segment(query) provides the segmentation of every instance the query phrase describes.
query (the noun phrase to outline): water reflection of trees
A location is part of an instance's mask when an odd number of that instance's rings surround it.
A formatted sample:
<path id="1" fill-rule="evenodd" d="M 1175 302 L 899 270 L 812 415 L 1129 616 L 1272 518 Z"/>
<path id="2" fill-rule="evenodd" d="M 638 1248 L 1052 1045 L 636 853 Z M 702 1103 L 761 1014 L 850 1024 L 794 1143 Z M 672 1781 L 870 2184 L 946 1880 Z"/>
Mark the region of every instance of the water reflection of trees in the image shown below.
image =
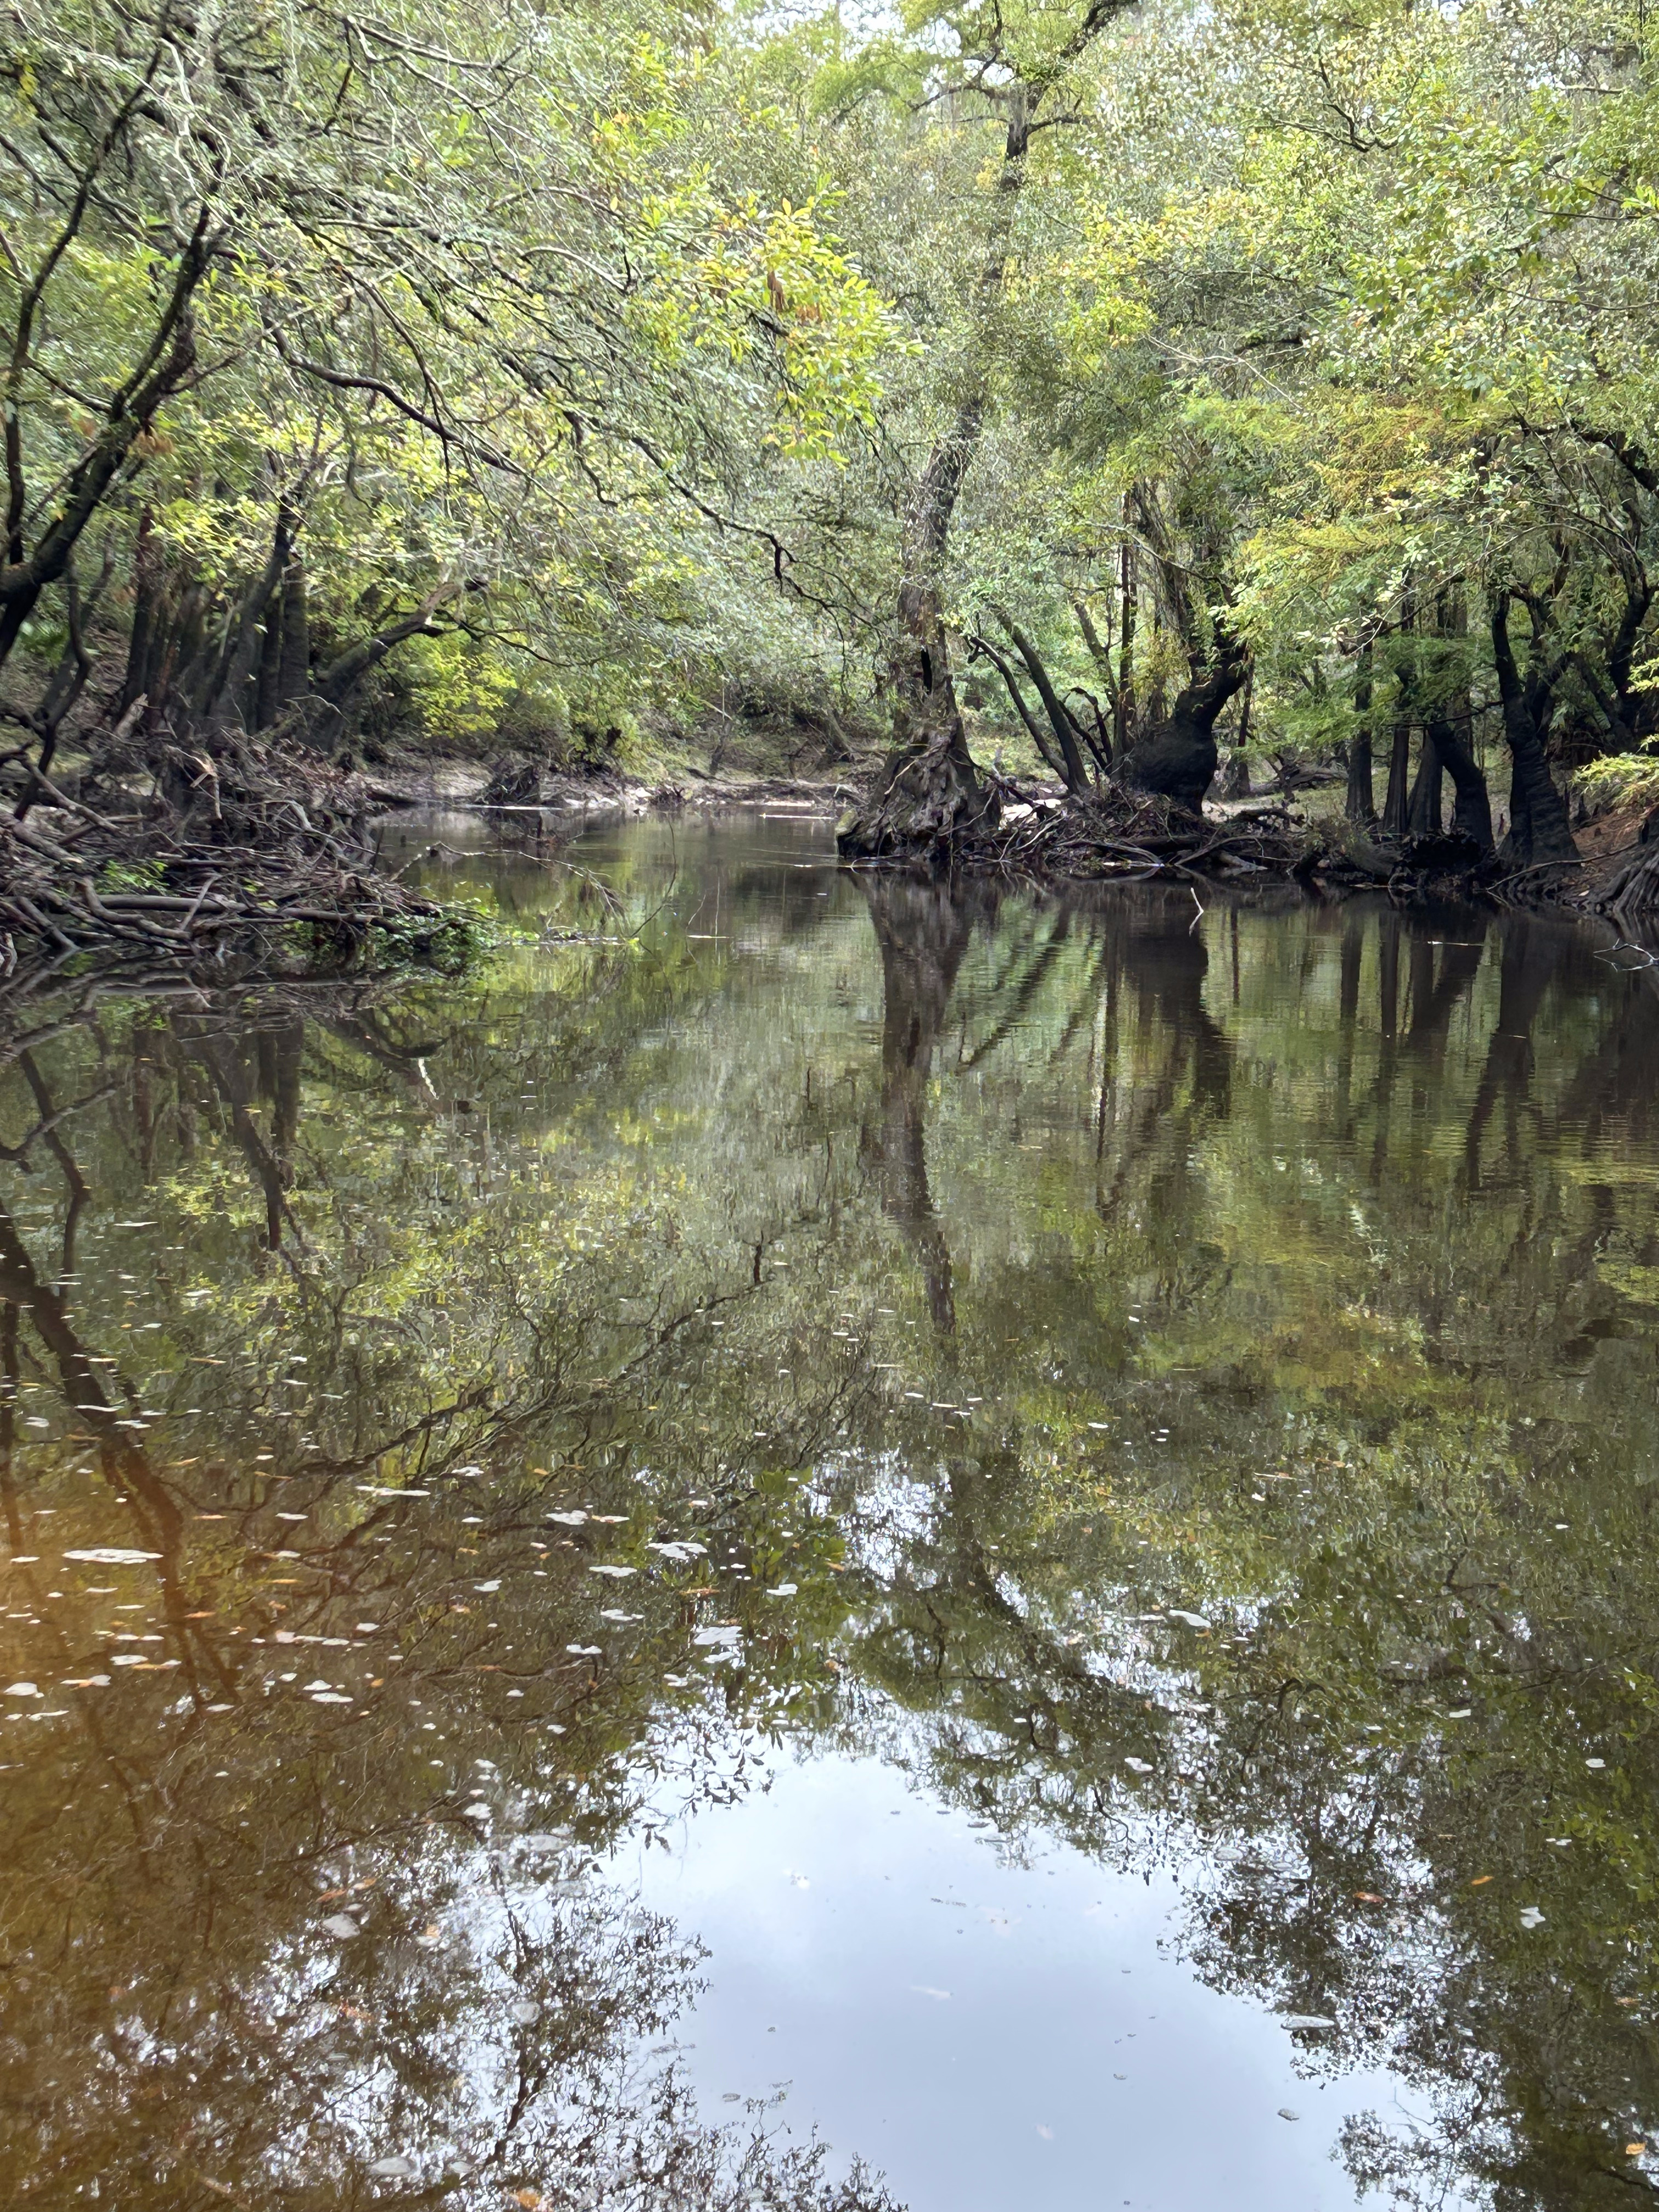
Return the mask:
<path id="1" fill-rule="evenodd" d="M 1651 1330 L 1654 1022 L 1644 979 L 1611 979 L 1594 943 L 1551 923 L 1311 912 L 1281 924 L 1218 976 L 1170 911 L 1083 902 L 999 921 L 995 954 L 956 969 L 978 986 L 957 1069 L 978 1071 L 1021 1024 L 1032 1031 L 991 1099 L 953 1112 L 946 1073 L 933 1110 L 931 1204 L 959 1248 L 982 1246 L 991 1174 L 961 1168 L 993 1113 L 1009 1131 L 1043 1133 L 1051 1181 L 1042 1261 L 975 1267 L 973 1299 L 958 1298 L 958 1364 L 992 1362 L 1017 1313 L 1066 1393 L 1031 1382 L 975 1417 L 974 1443 L 916 1437 L 927 1503 L 869 1492 L 859 1669 L 912 1717 L 885 1743 L 1009 1835 L 1042 1827 L 1127 1866 L 1164 1852 L 1212 1869 L 1193 1881 L 1189 1943 L 1206 1978 L 1337 2026 L 1301 2034 L 1309 2063 L 1384 2059 L 1436 2099 L 1440 2124 L 1419 2140 L 1359 2122 L 1346 2142 L 1354 2179 L 1425 2204 L 1473 2186 L 1505 2205 L 1595 2205 L 1652 2185 L 1638 2152 L 1659 2105 L 1644 2018 L 1654 2001 L 1652 1844 L 1642 1815 L 1659 1752 L 1649 1716 L 1659 1593 L 1649 1572 L 1652 1389 L 1627 1355 Z M 1165 1325 L 1159 1363 L 1137 1360 L 1126 1308 Z M 1034 940 L 1070 950 L 1023 994 Z M 1095 1176 L 1087 1176 L 1079 1095 L 1094 1097 Z M 952 1182 L 981 1218 L 950 1224 Z"/>
<path id="2" fill-rule="evenodd" d="M 1427 2162 L 1357 2128 L 1349 2162 L 1407 2197 L 1481 2177 L 1507 2204 L 1595 2204 L 1646 2171 L 1623 2150 L 1659 2104 L 1648 2063 L 1651 1585 L 1653 994 L 1553 926 L 1340 912 L 1198 915 L 1186 896 L 971 894 L 884 881 L 860 887 L 879 1035 L 836 1029 L 854 954 L 734 985 L 712 1033 L 707 969 L 592 946 L 457 993 L 43 1003 L 0 1076 L 0 1458 L 14 1553 L 4 1665 L 66 1719 L 4 1724 L 14 1815 L 5 1923 L 25 1978 L 3 2024 L 26 2050 L 6 2111 L 38 2201 L 106 2172 L 138 2203 L 208 2203 L 265 2144 L 299 2203 L 416 2185 L 368 2169 L 420 2136 L 422 2188 L 456 2170 L 547 2193 L 569 2095 L 684 1986 L 666 1941 L 570 1874 L 698 1790 L 734 1789 L 778 1727 L 868 1729 L 1011 1836 L 1043 1826 L 1121 1863 L 1194 1863 L 1188 1941 L 1206 1978 L 1339 2026 L 1304 2035 L 1308 2057 L 1388 2057 L 1442 2105 Z M 156 1555 L 137 1567 L 57 1566 L 62 1551 L 118 1543 Z M 118 1673 L 114 1603 L 159 1641 Z M 508 2127 L 530 2064 L 544 2119 Z M 330 1937 L 324 1919 L 363 1908 L 362 1936 Z"/>
<path id="3" fill-rule="evenodd" d="M 598 2207 L 875 2206 L 880 2191 L 760 2121 L 719 2130 L 698 2119 L 666 2051 L 644 2054 L 694 1988 L 696 1953 L 592 1877 L 593 1853 L 699 1796 L 740 1790 L 785 1704 L 831 1697 L 814 1607 L 837 1620 L 835 1531 L 802 1510 L 798 1486 L 728 1460 L 748 1361 L 788 1362 L 796 1338 L 744 1253 L 696 1249 L 610 1172 L 561 1179 L 520 1159 L 506 1101 L 527 1064 L 586 1073 L 615 1039 L 557 994 L 501 1048 L 490 1003 L 464 1003 L 439 1036 L 430 1009 L 272 994 L 258 1002 L 87 1003 L 57 1032 L 53 1065 L 18 1051 L 6 1133 L 27 1202 L 0 1208 L 1 1453 L 13 1553 L 4 1662 L 14 1682 L 8 1798 L 5 2172 L 26 2201 L 69 2203 L 90 2191 L 131 2203 L 445 2202 Z M 868 1383 L 852 1357 L 802 1376 L 778 1419 L 787 1466 L 817 1456 Z M 786 1571 L 804 1589 L 787 1618 L 763 1593 Z"/>

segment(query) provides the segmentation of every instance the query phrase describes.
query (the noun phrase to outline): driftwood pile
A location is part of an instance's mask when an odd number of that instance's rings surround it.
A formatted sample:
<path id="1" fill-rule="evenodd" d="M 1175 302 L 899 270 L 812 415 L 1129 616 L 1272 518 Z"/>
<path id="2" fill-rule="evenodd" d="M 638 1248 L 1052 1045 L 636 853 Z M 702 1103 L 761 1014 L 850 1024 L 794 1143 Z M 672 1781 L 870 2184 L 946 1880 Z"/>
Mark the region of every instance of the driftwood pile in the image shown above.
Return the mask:
<path id="1" fill-rule="evenodd" d="M 439 904 L 374 869 L 373 799 L 367 784 L 301 745 L 238 738 L 197 750 L 169 744 L 146 762 L 148 789 L 91 777 L 73 796 L 31 768 L 20 804 L 0 814 L 0 975 L 40 952 L 60 957 L 111 947 L 222 961 L 230 955 L 311 969 L 350 967 L 377 931 L 392 933 L 417 957 L 450 926 Z"/>
<path id="2" fill-rule="evenodd" d="M 1200 819 L 1168 797 L 1107 786 L 1088 797 L 1026 793 L 1005 778 L 998 782 L 999 808 L 988 813 L 994 822 L 959 843 L 954 857 L 968 866 L 997 867 L 1090 880 L 1147 880 L 1160 876 L 1302 875 L 1312 870 L 1324 856 L 1321 846 L 1292 824 L 1285 809 L 1267 807 L 1238 811 L 1224 820 Z"/>

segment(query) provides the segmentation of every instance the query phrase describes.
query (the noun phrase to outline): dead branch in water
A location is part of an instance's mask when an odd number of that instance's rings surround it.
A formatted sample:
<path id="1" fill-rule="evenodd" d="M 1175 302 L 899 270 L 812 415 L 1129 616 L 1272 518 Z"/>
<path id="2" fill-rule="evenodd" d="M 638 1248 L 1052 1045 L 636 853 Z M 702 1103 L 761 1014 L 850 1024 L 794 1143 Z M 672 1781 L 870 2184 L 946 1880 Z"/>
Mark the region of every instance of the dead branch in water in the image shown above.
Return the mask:
<path id="1" fill-rule="evenodd" d="M 431 955 L 454 926 L 439 903 L 374 868 L 374 803 L 367 784 L 302 745 L 216 734 L 210 744 L 166 744 L 145 762 L 152 788 L 143 797 L 94 777 L 76 799 L 35 773 L 15 810 L 0 819 L 0 973 L 10 974 L 27 958 L 114 949 L 190 962 L 207 959 L 339 969 L 360 961 L 375 931 L 392 933 L 411 955 Z"/>

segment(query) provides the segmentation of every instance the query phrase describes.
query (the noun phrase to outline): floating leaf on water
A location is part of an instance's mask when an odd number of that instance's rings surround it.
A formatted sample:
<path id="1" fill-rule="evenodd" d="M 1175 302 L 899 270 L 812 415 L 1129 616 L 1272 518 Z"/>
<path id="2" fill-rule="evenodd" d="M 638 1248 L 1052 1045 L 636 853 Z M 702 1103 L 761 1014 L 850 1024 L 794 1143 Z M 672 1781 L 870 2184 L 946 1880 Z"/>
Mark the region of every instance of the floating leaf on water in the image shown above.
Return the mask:
<path id="1" fill-rule="evenodd" d="M 7 1686 L 3 1693 L 8 1696 L 21 1698 L 38 1698 L 43 1694 L 33 1681 L 21 1680 Z"/>
<path id="2" fill-rule="evenodd" d="M 348 1914 L 342 1912 L 325 1917 L 320 1924 L 324 1932 L 341 1941 L 350 1940 L 362 1933 L 359 1924 Z"/>
<path id="3" fill-rule="evenodd" d="M 102 1547 L 67 1551 L 62 1556 L 67 1561 L 105 1565 L 137 1565 L 161 1559 L 161 1553 L 127 1547 Z"/>
<path id="4" fill-rule="evenodd" d="M 311 1701 L 321 1704 L 344 1705 L 355 1702 L 350 1695 L 330 1690 L 311 1693 Z"/>
<path id="5" fill-rule="evenodd" d="M 1537 1928 L 1544 1923 L 1545 1916 L 1540 1908 L 1535 1905 L 1529 1905 L 1522 1909 L 1519 1917 L 1522 1927 L 1530 1929 Z"/>
<path id="6" fill-rule="evenodd" d="M 501 1584 L 500 1579 L 495 1579 L 475 1583 L 472 1587 L 476 1593 L 487 1595 L 494 1594 L 501 1589 Z"/>

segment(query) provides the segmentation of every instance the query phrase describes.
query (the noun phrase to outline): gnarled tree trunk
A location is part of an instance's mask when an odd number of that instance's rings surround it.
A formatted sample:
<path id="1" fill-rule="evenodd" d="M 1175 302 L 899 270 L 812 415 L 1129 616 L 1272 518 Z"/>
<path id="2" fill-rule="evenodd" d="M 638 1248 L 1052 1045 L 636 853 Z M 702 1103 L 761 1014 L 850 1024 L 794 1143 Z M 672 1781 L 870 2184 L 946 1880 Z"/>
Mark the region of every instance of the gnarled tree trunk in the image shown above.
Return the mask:
<path id="1" fill-rule="evenodd" d="M 1211 656 L 1177 695 L 1170 714 L 1145 735 L 1119 764 L 1121 781 L 1133 789 L 1164 794 L 1195 814 L 1200 811 L 1218 767 L 1218 750 L 1213 727 L 1222 708 L 1246 682 L 1249 661 L 1243 644 L 1225 625 L 1218 623 Z"/>

